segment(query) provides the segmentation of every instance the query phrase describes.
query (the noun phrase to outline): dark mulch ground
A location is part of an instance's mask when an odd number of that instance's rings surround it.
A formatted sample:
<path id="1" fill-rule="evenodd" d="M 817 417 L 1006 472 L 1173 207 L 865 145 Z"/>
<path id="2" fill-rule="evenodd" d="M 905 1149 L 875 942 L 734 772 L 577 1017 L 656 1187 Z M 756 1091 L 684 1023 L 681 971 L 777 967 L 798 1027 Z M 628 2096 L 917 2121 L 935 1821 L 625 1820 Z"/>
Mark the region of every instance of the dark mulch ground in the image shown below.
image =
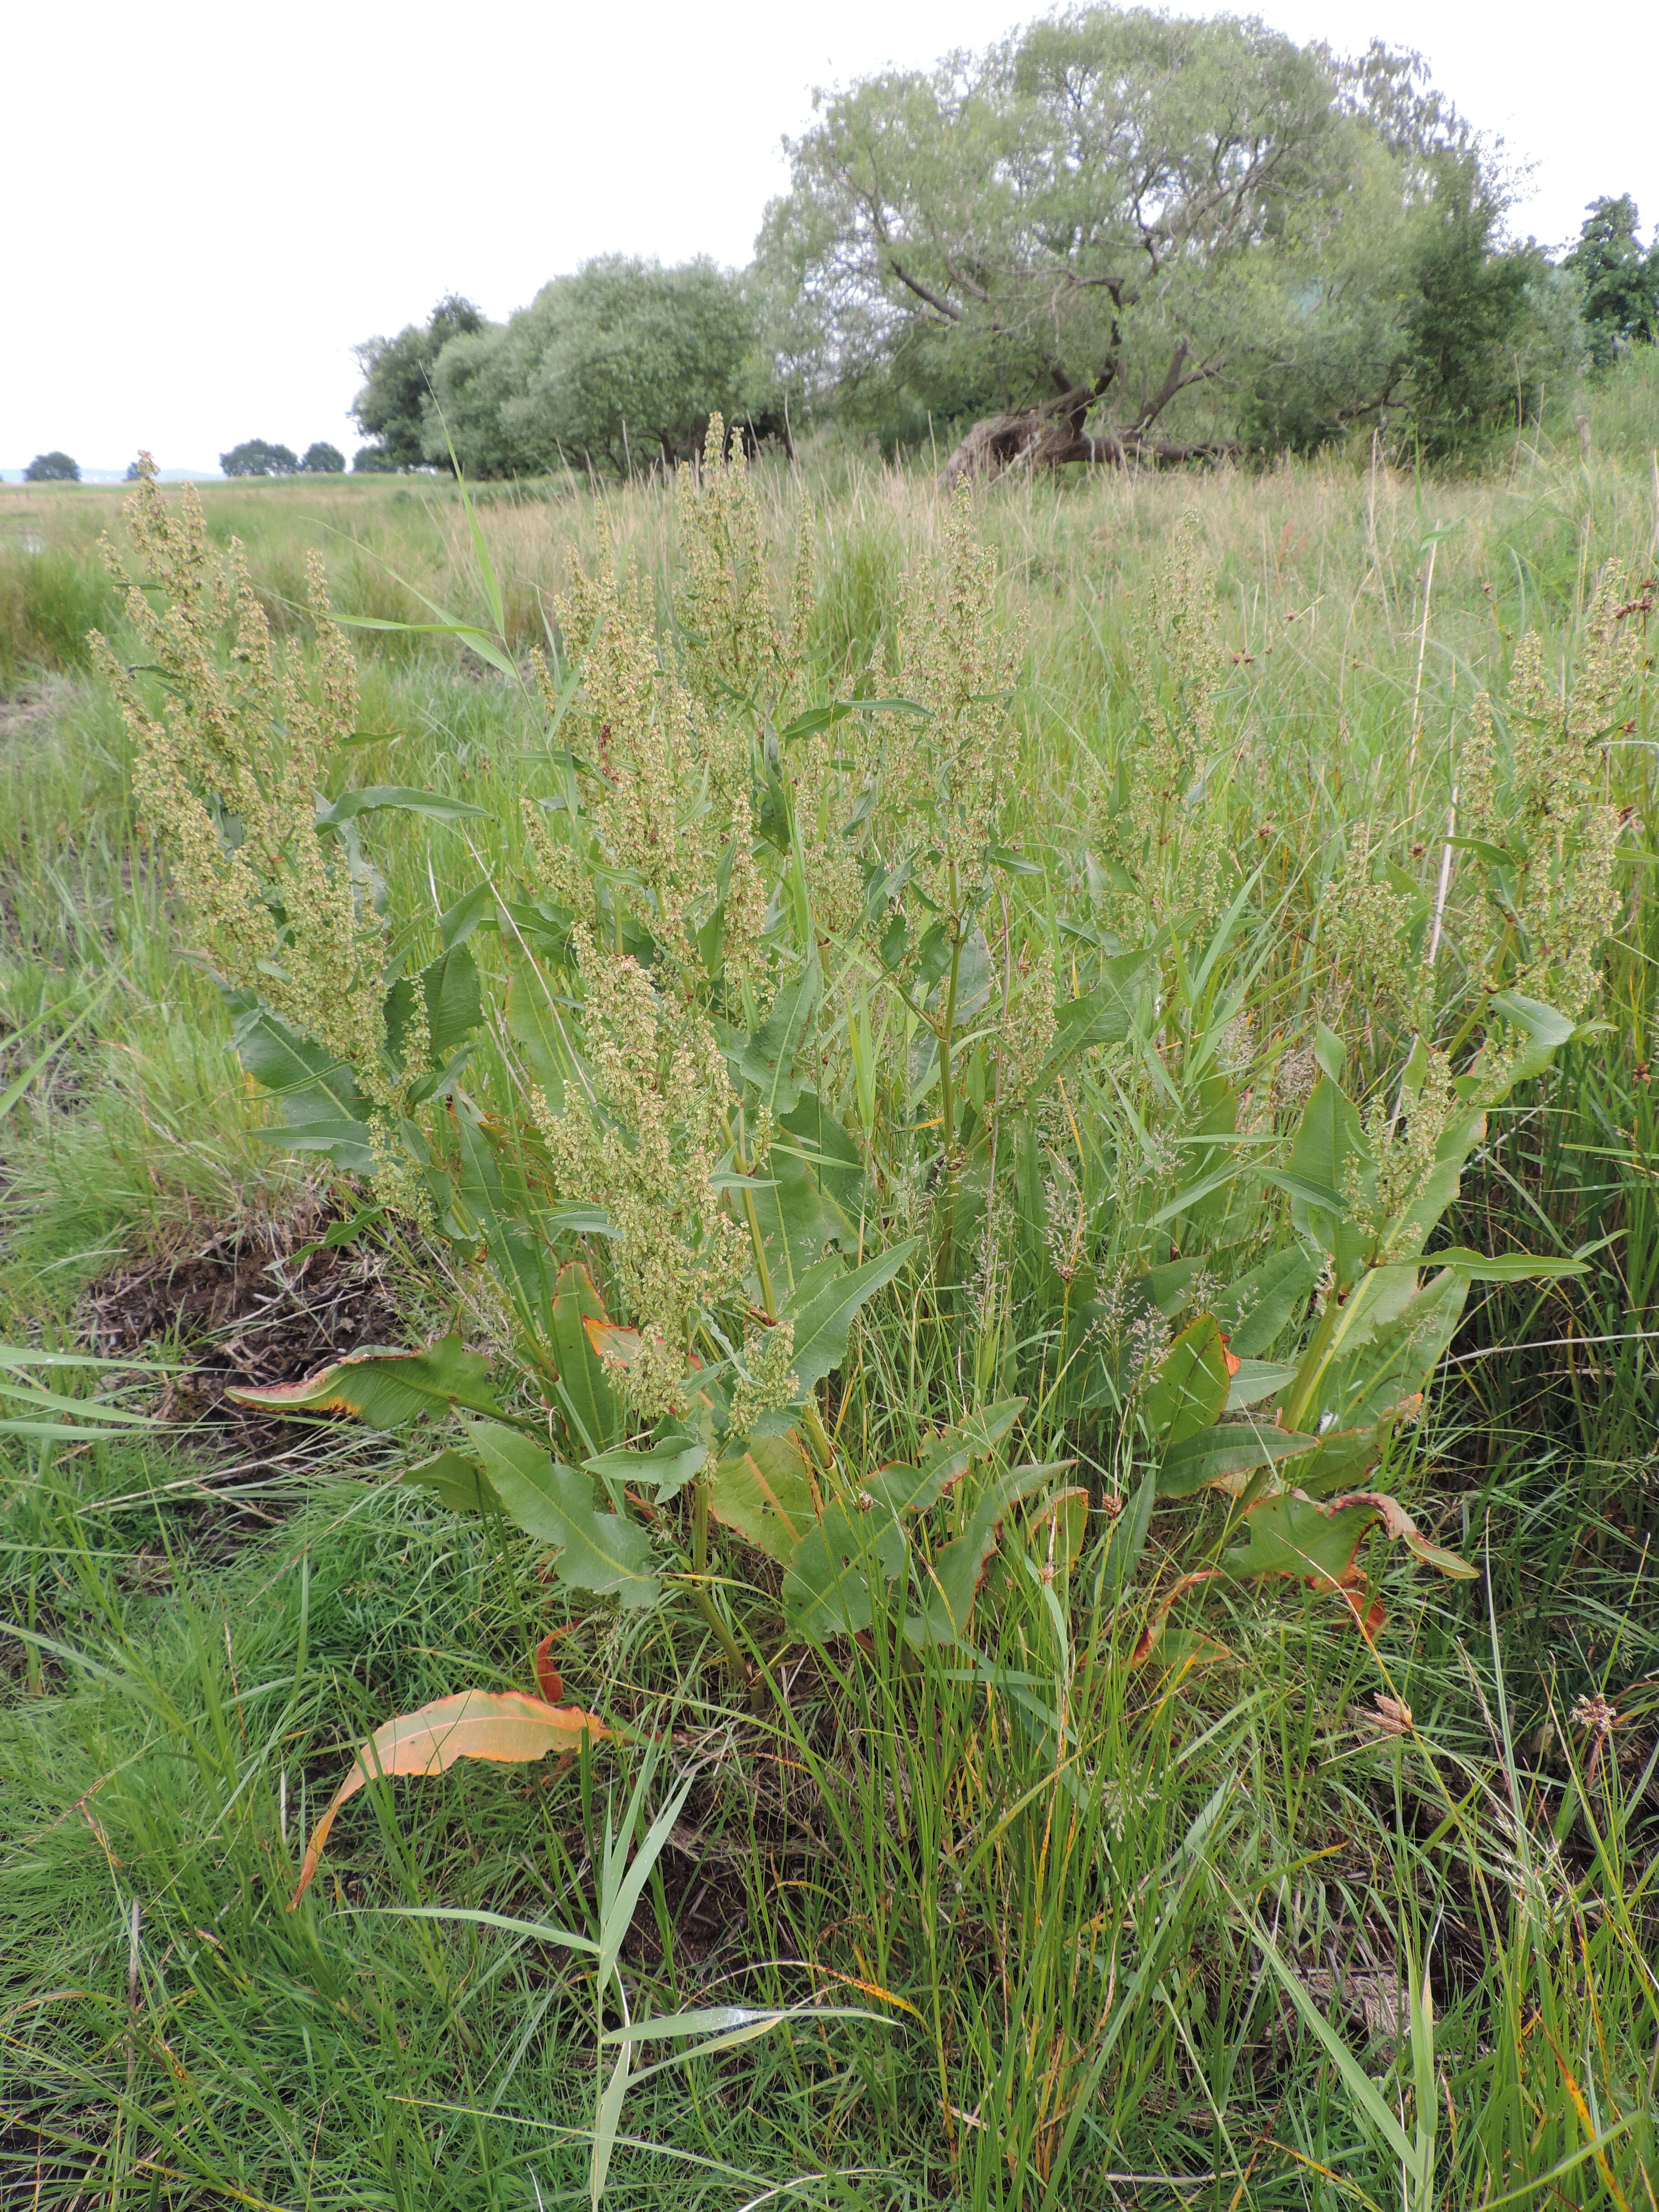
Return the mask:
<path id="1" fill-rule="evenodd" d="M 177 1420 L 212 1423 L 215 1457 L 229 1447 L 240 1455 L 258 1458 L 293 1449 L 302 1432 L 301 1425 L 259 1414 L 228 1401 L 225 1392 L 233 1387 L 266 1387 L 300 1380 L 348 1351 L 404 1342 L 406 1331 L 380 1250 L 367 1241 L 315 1249 L 340 1213 L 325 1194 L 308 1190 L 278 1213 L 255 1212 L 195 1239 L 124 1262 L 92 1286 L 82 1304 L 81 1320 L 86 1337 L 102 1357 L 126 1356 L 160 1341 L 175 1342 L 191 1364 L 169 1385 L 161 1411 Z"/>

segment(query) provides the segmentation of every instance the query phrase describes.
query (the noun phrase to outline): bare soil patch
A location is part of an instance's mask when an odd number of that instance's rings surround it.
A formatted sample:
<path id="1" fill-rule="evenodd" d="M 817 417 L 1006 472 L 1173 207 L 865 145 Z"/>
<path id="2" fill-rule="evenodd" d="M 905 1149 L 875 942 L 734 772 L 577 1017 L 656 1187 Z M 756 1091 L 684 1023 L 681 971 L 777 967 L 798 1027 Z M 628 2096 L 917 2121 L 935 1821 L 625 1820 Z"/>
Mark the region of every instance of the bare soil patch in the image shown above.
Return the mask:
<path id="1" fill-rule="evenodd" d="M 303 1425 L 237 1407 L 225 1395 L 231 1388 L 264 1388 L 300 1380 L 335 1358 L 372 1344 L 397 1345 L 404 1327 L 382 1252 L 364 1240 L 330 1247 L 321 1242 L 341 1212 L 327 1194 L 310 1188 L 277 1212 L 252 1212 L 213 1231 L 125 1261 L 93 1285 L 82 1303 L 81 1321 L 87 1337 L 100 1356 L 120 1357 L 172 1340 L 191 1363 L 168 1386 L 161 1410 L 167 1418 L 214 1425 L 216 1457 L 223 1444 L 255 1459 L 294 1448 Z"/>

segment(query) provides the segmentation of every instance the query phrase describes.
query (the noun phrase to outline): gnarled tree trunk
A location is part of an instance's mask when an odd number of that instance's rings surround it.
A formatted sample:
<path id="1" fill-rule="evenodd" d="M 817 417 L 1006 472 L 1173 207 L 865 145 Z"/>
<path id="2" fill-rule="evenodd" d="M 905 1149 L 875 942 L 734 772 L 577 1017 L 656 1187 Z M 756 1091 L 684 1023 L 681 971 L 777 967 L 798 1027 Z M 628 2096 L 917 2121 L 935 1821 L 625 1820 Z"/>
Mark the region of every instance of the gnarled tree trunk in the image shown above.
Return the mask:
<path id="1" fill-rule="evenodd" d="M 1086 430 L 1087 417 L 1111 380 L 1103 376 L 1096 386 L 1068 385 L 1054 397 L 1023 410 L 987 417 L 974 424 L 949 458 L 943 475 L 946 485 L 973 473 L 994 477 L 1015 468 L 1030 471 L 1081 461 L 1121 466 L 1135 459 L 1161 463 L 1224 458 L 1240 450 L 1235 441 L 1224 440 L 1188 442 L 1156 437 L 1152 426 L 1177 391 L 1214 374 L 1220 362 L 1188 371 L 1188 344 L 1184 338 L 1177 347 L 1160 388 L 1148 398 L 1132 424 L 1097 435 Z"/>

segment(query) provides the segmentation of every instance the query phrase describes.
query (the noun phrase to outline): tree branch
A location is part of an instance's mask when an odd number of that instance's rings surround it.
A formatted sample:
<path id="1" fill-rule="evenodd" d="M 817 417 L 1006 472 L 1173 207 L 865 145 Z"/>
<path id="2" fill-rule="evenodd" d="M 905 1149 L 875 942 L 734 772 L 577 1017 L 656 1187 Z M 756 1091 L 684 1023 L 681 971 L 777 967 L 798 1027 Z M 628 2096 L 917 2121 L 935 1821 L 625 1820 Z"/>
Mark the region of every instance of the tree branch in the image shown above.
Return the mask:
<path id="1" fill-rule="evenodd" d="M 906 288 L 945 319 L 953 323 L 961 321 L 961 309 L 939 295 L 919 280 L 910 276 L 890 250 L 887 258 L 890 270 Z"/>
<path id="2" fill-rule="evenodd" d="M 1138 415 L 1134 427 L 1138 429 L 1145 428 L 1161 413 L 1182 386 L 1182 370 L 1190 351 L 1190 341 L 1183 335 L 1177 343 L 1162 383 L 1156 392 L 1144 404 Z"/>

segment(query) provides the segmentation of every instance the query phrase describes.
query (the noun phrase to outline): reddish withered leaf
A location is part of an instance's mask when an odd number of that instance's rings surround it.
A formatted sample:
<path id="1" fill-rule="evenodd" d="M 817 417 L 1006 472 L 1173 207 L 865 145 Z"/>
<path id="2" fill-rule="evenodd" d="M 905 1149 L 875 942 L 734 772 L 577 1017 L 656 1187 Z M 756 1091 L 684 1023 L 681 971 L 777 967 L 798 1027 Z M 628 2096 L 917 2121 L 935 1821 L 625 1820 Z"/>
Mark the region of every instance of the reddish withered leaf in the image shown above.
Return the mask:
<path id="1" fill-rule="evenodd" d="M 550 1632 L 538 1645 L 535 1655 L 536 1676 L 542 1698 L 550 1705 L 560 1705 L 564 1694 L 562 1674 L 551 1657 L 553 1635 Z"/>
<path id="2" fill-rule="evenodd" d="M 323 1368 L 302 1382 L 262 1389 L 248 1389 L 227 1392 L 236 1402 L 273 1413 L 349 1413 L 377 1427 L 394 1430 L 423 1415 L 442 1415 L 453 1406 L 490 1413 L 498 1411 L 489 1387 L 489 1360 L 467 1350 L 459 1337 L 452 1334 L 423 1348 L 400 1350 L 366 1348 Z"/>

